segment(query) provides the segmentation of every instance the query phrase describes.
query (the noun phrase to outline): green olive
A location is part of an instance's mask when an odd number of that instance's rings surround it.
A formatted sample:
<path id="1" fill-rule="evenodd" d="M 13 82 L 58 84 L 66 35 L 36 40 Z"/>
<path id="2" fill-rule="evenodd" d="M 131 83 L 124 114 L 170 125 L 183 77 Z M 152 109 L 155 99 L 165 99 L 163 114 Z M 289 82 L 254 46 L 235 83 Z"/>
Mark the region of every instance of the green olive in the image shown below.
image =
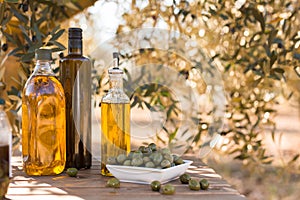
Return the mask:
<path id="1" fill-rule="evenodd" d="M 125 160 L 123 164 L 125 166 L 131 166 L 131 160 Z"/>
<path id="2" fill-rule="evenodd" d="M 117 161 L 119 164 L 123 164 L 127 157 L 125 154 L 121 154 L 117 156 Z"/>
<path id="3" fill-rule="evenodd" d="M 200 190 L 200 186 L 199 182 L 193 179 L 189 180 L 189 188 L 192 190 Z"/>
<path id="4" fill-rule="evenodd" d="M 173 157 L 173 161 L 177 160 L 179 157 L 179 156 L 173 154 L 172 157 Z"/>
<path id="5" fill-rule="evenodd" d="M 151 161 L 151 160 L 148 156 L 144 156 L 146 157 L 143 157 L 143 162 L 146 163 Z"/>
<path id="6" fill-rule="evenodd" d="M 78 172 L 79 171 L 75 168 L 68 168 L 66 172 L 68 176 L 72 177 L 76 177 Z"/>
<path id="7" fill-rule="evenodd" d="M 177 165 L 179 165 L 184 163 L 183 159 L 180 157 L 178 157 L 175 161 L 174 159 L 174 163 Z"/>
<path id="8" fill-rule="evenodd" d="M 191 181 L 191 176 L 188 174 L 185 173 L 180 176 L 180 180 L 182 184 L 188 184 L 189 182 L 190 179 Z"/>
<path id="9" fill-rule="evenodd" d="M 138 157 L 137 158 L 133 158 L 131 162 L 131 165 L 134 166 L 139 166 L 143 165 L 143 159 Z"/>
<path id="10" fill-rule="evenodd" d="M 209 186 L 209 182 L 205 179 L 202 179 L 200 182 L 200 186 L 202 190 L 207 190 Z"/>
<path id="11" fill-rule="evenodd" d="M 157 147 L 155 143 L 150 143 L 148 146 L 149 148 L 152 152 L 157 151 Z"/>
<path id="12" fill-rule="evenodd" d="M 149 147 L 145 147 L 143 151 L 142 152 L 144 155 L 149 156 L 152 152 L 152 151 Z"/>
<path id="13" fill-rule="evenodd" d="M 117 159 L 114 157 L 109 157 L 107 160 L 107 164 L 112 165 L 116 165 L 117 163 Z"/>
<path id="14" fill-rule="evenodd" d="M 161 183 L 158 181 L 152 181 L 150 185 L 153 192 L 154 191 L 159 191 L 161 187 Z"/>
<path id="15" fill-rule="evenodd" d="M 163 155 L 167 154 L 171 154 L 171 151 L 167 148 L 163 148 L 162 150 L 161 148 L 161 152 Z"/>
<path id="16" fill-rule="evenodd" d="M 162 186 L 161 191 L 162 194 L 169 195 L 173 195 L 175 192 L 175 187 L 174 186 L 170 184 L 165 184 L 167 185 Z"/>
<path id="17" fill-rule="evenodd" d="M 145 165 L 145 167 L 150 168 L 155 168 L 155 164 L 154 163 L 150 161 L 151 162 L 147 162 Z"/>
<path id="18" fill-rule="evenodd" d="M 111 178 L 107 181 L 107 185 L 106 183 L 107 187 L 119 188 L 120 186 L 120 181 L 116 178 Z"/>
<path id="19" fill-rule="evenodd" d="M 171 164 L 169 160 L 163 160 L 160 165 L 161 165 L 162 168 L 165 169 L 163 168 L 167 168 L 171 167 Z"/>
<path id="20" fill-rule="evenodd" d="M 173 156 L 170 154 L 164 154 L 164 159 L 168 160 L 168 162 L 169 160 L 171 164 L 173 161 Z"/>
<path id="21" fill-rule="evenodd" d="M 133 153 L 136 151 L 130 151 L 128 155 L 127 154 L 127 159 L 130 159 L 128 160 L 132 159 L 133 155 Z"/>
<path id="22" fill-rule="evenodd" d="M 143 156 L 142 152 L 138 150 L 136 151 L 132 154 L 132 159 L 137 158 L 142 158 Z"/>
<path id="23" fill-rule="evenodd" d="M 155 165 L 159 165 L 163 159 L 163 157 L 161 153 L 156 152 L 151 155 L 152 156 L 153 154 L 153 158 L 152 159 Z"/>

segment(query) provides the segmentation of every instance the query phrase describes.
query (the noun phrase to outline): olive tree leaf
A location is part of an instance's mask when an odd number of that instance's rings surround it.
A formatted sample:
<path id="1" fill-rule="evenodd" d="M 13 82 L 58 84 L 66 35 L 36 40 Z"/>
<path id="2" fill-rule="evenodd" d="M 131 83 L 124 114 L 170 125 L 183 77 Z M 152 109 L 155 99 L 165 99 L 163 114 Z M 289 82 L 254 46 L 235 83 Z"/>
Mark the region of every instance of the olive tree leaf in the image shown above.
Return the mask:
<path id="1" fill-rule="evenodd" d="M 262 32 L 266 31 L 265 30 L 265 21 L 263 15 L 257 8 L 253 7 L 249 9 L 251 10 L 249 11 L 252 11 L 252 13 L 256 20 L 259 21 L 261 28 Z"/>
<path id="2" fill-rule="evenodd" d="M 298 160 L 298 159 L 300 156 L 299 154 L 297 154 L 288 162 L 288 166 L 289 165 L 293 163 Z"/>
<path id="3" fill-rule="evenodd" d="M 299 66 L 295 66 L 294 69 L 295 72 L 300 79 L 300 67 Z"/>
<path id="4" fill-rule="evenodd" d="M 4 0 L 5 2 L 12 3 L 18 3 L 20 1 L 18 0 Z"/>
<path id="5" fill-rule="evenodd" d="M 35 53 L 33 51 L 32 53 L 28 53 L 22 56 L 21 59 L 22 62 L 29 62 L 33 60 L 34 58 Z"/>
<path id="6" fill-rule="evenodd" d="M 58 31 L 54 34 L 52 36 L 50 40 L 50 41 L 54 41 L 58 39 L 64 32 L 66 30 L 62 29 Z"/>
<path id="7" fill-rule="evenodd" d="M 13 36 L 7 33 L 1 29 L 2 34 L 3 34 L 8 41 L 16 45 L 17 43 L 15 39 L 14 40 Z"/>
<path id="8" fill-rule="evenodd" d="M 19 21 L 25 23 L 23 24 L 27 24 L 29 19 L 28 18 L 28 17 L 22 14 L 18 11 L 14 5 L 10 4 L 11 5 L 10 8 L 11 12 L 15 15 L 13 16 L 16 16 L 16 19 L 17 17 Z"/>
<path id="9" fill-rule="evenodd" d="M 62 51 L 66 49 L 66 47 L 62 44 L 56 41 L 51 41 L 51 40 L 47 43 L 52 44 L 58 47 L 60 49 L 57 51 Z"/>
<path id="10" fill-rule="evenodd" d="M 4 17 L 4 13 L 6 8 L 6 4 L 5 3 L 1 3 L 0 6 L 0 21 L 2 25 L 2 21 Z"/>
<path id="11" fill-rule="evenodd" d="M 25 39 L 30 46 L 32 43 L 31 39 L 29 37 L 27 32 L 24 27 L 25 26 L 19 25 L 19 29 L 20 28 Z"/>
<path id="12" fill-rule="evenodd" d="M 18 47 L 14 49 L 9 52 L 8 55 L 9 56 L 15 55 L 17 52 L 22 50 L 22 47 Z"/>

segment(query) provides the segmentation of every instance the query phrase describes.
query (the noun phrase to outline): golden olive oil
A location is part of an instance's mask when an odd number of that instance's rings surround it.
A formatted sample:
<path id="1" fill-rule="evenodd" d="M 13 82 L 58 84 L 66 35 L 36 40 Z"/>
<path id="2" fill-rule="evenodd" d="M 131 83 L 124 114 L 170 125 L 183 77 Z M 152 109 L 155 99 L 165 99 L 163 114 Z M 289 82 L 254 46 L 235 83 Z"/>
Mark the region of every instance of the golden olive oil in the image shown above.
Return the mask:
<path id="1" fill-rule="evenodd" d="M 22 100 L 22 150 L 24 171 L 29 175 L 53 175 L 61 173 L 64 170 L 66 157 L 66 135 L 65 130 L 66 126 L 65 117 L 65 100 L 62 86 L 56 78 L 52 76 L 34 75 L 29 79 L 24 88 Z"/>
<path id="2" fill-rule="evenodd" d="M 115 157 L 122 153 L 127 154 L 130 150 L 130 103 L 105 103 L 101 102 L 101 125 L 102 129 L 101 146 L 101 174 L 107 176 L 111 176 L 110 172 L 106 169 L 107 159 L 110 157 Z"/>

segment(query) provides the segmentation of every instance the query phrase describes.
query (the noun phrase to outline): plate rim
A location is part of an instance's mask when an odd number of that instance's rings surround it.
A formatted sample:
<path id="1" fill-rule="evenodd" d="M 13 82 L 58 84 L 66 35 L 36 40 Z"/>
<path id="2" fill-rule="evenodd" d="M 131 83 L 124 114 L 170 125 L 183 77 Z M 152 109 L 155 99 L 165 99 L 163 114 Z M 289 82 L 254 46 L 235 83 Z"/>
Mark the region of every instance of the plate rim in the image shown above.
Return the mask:
<path id="1" fill-rule="evenodd" d="M 191 165 L 194 162 L 191 160 L 183 160 L 184 162 L 183 164 L 177 165 L 176 166 L 163 169 L 150 168 L 144 167 L 129 166 L 117 165 L 106 165 L 107 168 L 120 169 L 124 169 L 122 170 L 126 169 L 142 171 L 159 172 L 163 172 L 171 170 L 175 168 L 177 168 L 181 166 Z"/>

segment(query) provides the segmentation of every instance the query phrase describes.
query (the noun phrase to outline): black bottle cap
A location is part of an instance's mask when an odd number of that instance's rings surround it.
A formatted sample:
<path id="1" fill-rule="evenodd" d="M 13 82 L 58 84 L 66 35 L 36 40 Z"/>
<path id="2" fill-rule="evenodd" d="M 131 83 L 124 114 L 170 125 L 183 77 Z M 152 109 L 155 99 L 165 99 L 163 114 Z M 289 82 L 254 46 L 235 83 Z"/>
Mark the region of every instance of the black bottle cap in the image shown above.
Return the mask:
<path id="1" fill-rule="evenodd" d="M 119 67 L 119 53 L 117 52 L 113 52 L 113 59 L 117 59 L 117 64 Z M 114 68 L 116 68 L 115 65 Z"/>
<path id="2" fill-rule="evenodd" d="M 119 57 L 119 53 L 117 52 L 113 52 L 113 57 L 114 59 Z"/>
<path id="3" fill-rule="evenodd" d="M 69 39 L 82 39 L 82 29 L 80 28 L 69 28 L 68 31 L 68 35 Z"/>
<path id="4" fill-rule="evenodd" d="M 36 49 L 35 52 L 35 59 L 38 60 L 52 60 L 52 53 L 51 49 L 47 49 L 39 48 L 41 49 Z"/>

